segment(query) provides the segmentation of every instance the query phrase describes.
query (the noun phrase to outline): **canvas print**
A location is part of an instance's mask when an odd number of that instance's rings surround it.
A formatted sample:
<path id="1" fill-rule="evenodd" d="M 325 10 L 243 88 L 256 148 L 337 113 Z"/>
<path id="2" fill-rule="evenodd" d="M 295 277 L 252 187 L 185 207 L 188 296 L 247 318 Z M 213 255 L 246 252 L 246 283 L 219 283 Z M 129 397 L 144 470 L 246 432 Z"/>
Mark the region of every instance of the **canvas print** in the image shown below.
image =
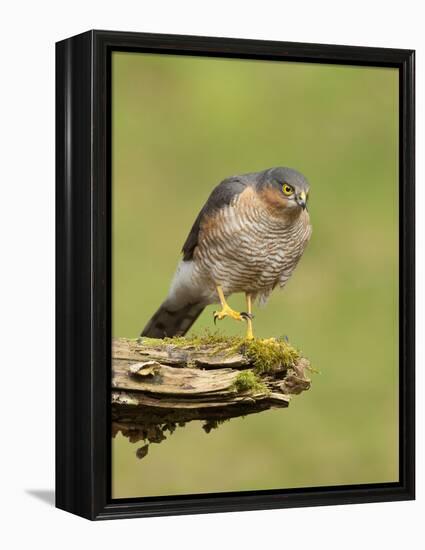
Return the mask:
<path id="1" fill-rule="evenodd" d="M 398 365 L 398 228 L 399 73 L 395 68 L 173 55 L 114 51 L 111 64 L 112 194 L 112 419 L 111 488 L 113 499 L 390 483 L 399 481 Z"/>

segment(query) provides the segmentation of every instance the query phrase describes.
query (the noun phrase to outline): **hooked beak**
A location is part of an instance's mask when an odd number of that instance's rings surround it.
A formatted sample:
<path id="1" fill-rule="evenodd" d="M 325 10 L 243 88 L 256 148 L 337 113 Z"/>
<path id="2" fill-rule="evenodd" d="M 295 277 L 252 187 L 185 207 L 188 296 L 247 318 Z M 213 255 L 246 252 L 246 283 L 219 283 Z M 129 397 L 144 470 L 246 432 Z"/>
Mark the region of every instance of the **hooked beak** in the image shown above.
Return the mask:
<path id="1" fill-rule="evenodd" d="M 303 191 L 296 196 L 296 201 L 298 205 L 302 207 L 302 209 L 305 209 L 306 207 L 307 200 L 306 193 Z"/>

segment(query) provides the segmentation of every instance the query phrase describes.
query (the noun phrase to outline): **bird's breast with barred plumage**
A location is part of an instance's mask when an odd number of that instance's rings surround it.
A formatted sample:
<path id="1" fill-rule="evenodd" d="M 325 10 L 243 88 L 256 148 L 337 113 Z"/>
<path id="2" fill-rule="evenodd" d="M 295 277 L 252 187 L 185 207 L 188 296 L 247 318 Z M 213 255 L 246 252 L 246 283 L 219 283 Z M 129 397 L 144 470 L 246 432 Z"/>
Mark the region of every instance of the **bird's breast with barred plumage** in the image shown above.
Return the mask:
<path id="1" fill-rule="evenodd" d="M 258 172 L 228 177 L 214 188 L 195 220 L 182 249 L 183 257 L 177 267 L 166 298 L 148 322 L 142 332 L 142 336 L 159 338 L 183 335 L 187 332 L 208 304 L 221 304 L 221 310 L 214 312 L 214 321 L 229 317 L 239 321 L 245 319 L 247 323 L 246 339 L 254 338 L 252 323 L 252 300 L 256 299 L 263 304 L 276 286 L 283 287 L 291 276 L 310 238 L 311 228 L 307 206 L 309 183 L 299 171 L 285 167 L 275 167 Z M 231 308 L 225 299 L 230 295 L 241 292 L 246 294 L 247 311 L 239 313 Z"/>
<path id="2" fill-rule="evenodd" d="M 308 212 L 304 210 L 295 212 L 276 211 L 249 188 L 228 205 L 207 217 L 202 224 L 197 247 L 193 257 L 193 271 L 192 276 L 195 284 L 202 280 L 205 290 L 205 299 L 213 302 L 216 285 L 221 285 L 226 295 L 239 292 L 247 292 L 257 297 L 260 302 L 264 302 L 277 285 L 283 287 L 291 275 L 303 253 L 311 234 L 311 227 Z M 211 294 L 211 300 L 206 295 Z"/>

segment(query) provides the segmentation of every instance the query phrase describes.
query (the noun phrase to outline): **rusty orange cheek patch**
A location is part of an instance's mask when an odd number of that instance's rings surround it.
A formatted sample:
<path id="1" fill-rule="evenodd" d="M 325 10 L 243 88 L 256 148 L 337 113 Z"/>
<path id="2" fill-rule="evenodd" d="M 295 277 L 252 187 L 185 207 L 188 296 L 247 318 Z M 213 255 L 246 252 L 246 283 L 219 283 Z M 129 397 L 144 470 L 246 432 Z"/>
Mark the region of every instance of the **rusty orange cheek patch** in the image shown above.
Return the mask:
<path id="1" fill-rule="evenodd" d="M 280 191 L 272 187 L 266 187 L 257 194 L 262 201 L 268 210 L 270 210 L 272 213 L 287 208 L 288 204 L 288 200 L 280 193 Z"/>

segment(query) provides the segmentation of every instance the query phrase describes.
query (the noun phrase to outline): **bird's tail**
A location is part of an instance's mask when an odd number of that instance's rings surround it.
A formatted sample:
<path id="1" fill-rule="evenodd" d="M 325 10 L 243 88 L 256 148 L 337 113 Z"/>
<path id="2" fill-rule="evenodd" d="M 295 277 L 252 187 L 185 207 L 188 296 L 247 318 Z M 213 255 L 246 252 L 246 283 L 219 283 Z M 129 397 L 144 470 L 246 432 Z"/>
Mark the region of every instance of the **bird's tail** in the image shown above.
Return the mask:
<path id="1" fill-rule="evenodd" d="M 141 336 L 156 338 L 160 338 L 178 336 L 183 336 L 191 327 L 203 310 L 205 306 L 199 303 L 194 303 L 185 305 L 176 309 L 171 307 L 166 300 L 155 313 L 142 331 Z"/>

